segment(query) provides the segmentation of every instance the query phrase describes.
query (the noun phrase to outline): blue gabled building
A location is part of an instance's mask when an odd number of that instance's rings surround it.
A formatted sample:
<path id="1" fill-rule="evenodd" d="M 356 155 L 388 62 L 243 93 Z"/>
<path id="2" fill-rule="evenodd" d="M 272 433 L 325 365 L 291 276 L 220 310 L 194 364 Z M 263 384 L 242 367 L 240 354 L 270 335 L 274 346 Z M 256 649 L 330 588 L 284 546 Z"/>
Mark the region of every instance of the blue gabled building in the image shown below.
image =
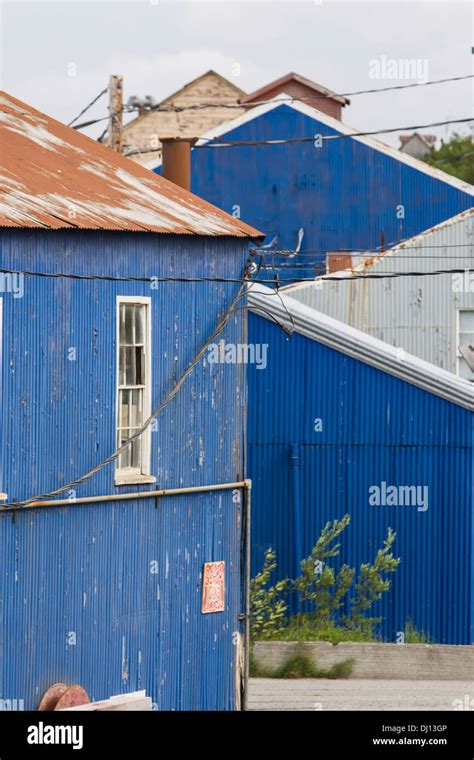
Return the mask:
<path id="1" fill-rule="evenodd" d="M 249 245 L 260 233 L 199 199 L 3 92 L 0 96 L 0 367 L 0 540 L 2 560 L 0 579 L 0 698 L 4 706 L 20 700 L 26 710 L 35 709 L 45 691 L 54 683 L 82 685 L 93 701 L 143 689 L 159 710 L 235 709 L 240 706 L 245 622 L 246 489 L 244 478 L 244 410 L 246 380 L 244 367 L 199 361 L 181 386 L 178 382 L 220 323 L 222 339 L 241 344 L 245 331 L 245 312 L 230 312 L 245 270 Z M 159 404 L 164 407 L 153 423 L 147 424 Z"/>
<path id="2" fill-rule="evenodd" d="M 402 560 L 392 579 L 392 588 L 376 606 L 374 614 L 384 618 L 376 633 L 384 640 L 397 642 L 408 621 L 434 643 L 467 644 L 474 642 L 474 385 L 467 381 L 340 322 L 289 297 L 258 284 L 249 292 L 249 330 L 255 343 L 267 347 L 265 366 L 249 365 L 248 470 L 253 482 L 252 565 L 253 575 L 261 569 L 266 548 L 273 547 L 277 551 L 278 577 L 297 577 L 302 559 L 308 556 L 326 522 L 349 514 L 352 520 L 341 541 L 341 560 L 358 569 L 362 562 L 372 562 L 390 527 L 397 532 L 393 553 Z"/>
<path id="3" fill-rule="evenodd" d="M 397 532 L 397 551 L 402 560 L 391 591 L 377 611 L 385 618 L 378 634 L 393 642 L 409 620 L 436 642 L 459 644 L 474 642 L 473 453 L 474 427 L 472 385 L 406 354 L 403 362 L 393 348 L 299 304 L 281 291 L 278 296 L 267 293 L 259 297 L 259 310 L 249 318 L 249 342 L 258 346 L 267 345 L 267 367 L 248 366 L 249 395 L 247 471 L 254 484 L 252 531 L 252 573 L 260 569 L 265 549 L 272 545 L 277 551 L 281 576 L 294 575 L 326 522 L 349 512 L 352 517 L 348 550 L 343 559 L 355 565 L 372 559 L 391 525 Z M 191 189 L 227 212 L 242 217 L 266 233 L 267 244 L 277 235 L 279 240 L 267 250 L 259 277 L 275 285 L 275 269 L 279 282 L 318 276 L 331 269 L 331 253 L 336 255 L 332 269 L 353 266 L 356 256 L 344 260 L 344 251 L 368 257 L 472 207 L 473 187 L 373 138 L 355 135 L 355 130 L 308 105 L 279 93 L 273 101 L 259 106 L 209 132 L 194 146 L 191 156 Z M 384 483 L 396 487 L 427 486 L 430 500 L 428 511 L 369 506 L 367 489 Z M 299 252 L 290 257 L 271 253 L 272 249 Z M 293 337 L 282 331 L 274 319 L 287 325 Z M 322 418 L 322 432 L 315 432 L 314 419 Z M 254 289 L 250 302 L 257 303 Z"/>
<path id="4" fill-rule="evenodd" d="M 296 250 L 300 232 L 304 231 L 298 255 L 290 259 L 280 256 L 266 257 L 268 269 L 261 272 L 261 279 L 274 279 L 271 267 L 274 263 L 280 282 L 297 278 L 313 277 L 326 272 L 326 254 L 347 250 L 357 252 L 378 251 L 420 232 L 472 206 L 473 187 L 383 143 L 374 137 L 355 136 L 356 130 L 304 103 L 296 100 L 285 101 L 285 93 L 280 93 L 273 101 L 250 109 L 244 115 L 223 124 L 205 135 L 192 151 L 191 190 L 220 208 L 251 223 L 266 234 L 267 242 L 278 236 L 277 250 Z M 214 143 L 261 143 L 268 140 L 291 140 L 280 144 L 239 145 L 235 147 L 209 147 Z M 162 167 L 156 162 L 149 165 L 160 173 Z M 290 142 L 303 137 L 304 142 Z"/>

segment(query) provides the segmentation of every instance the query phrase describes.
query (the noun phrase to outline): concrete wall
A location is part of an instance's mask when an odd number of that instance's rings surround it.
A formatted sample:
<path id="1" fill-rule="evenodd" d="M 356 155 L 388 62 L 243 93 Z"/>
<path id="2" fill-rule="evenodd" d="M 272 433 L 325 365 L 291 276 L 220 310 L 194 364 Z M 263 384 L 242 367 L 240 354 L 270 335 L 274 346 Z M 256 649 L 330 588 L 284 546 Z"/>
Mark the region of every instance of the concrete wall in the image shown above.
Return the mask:
<path id="1" fill-rule="evenodd" d="M 344 643 L 335 645 L 325 642 L 282 642 L 262 641 L 253 643 L 253 651 L 256 662 L 263 666 L 275 668 L 281 665 L 287 658 L 297 654 L 303 654 L 311 658 L 322 668 L 328 668 L 344 659 L 355 658 L 355 663 L 351 678 L 368 679 L 433 680 L 472 680 L 474 685 L 474 645 L 465 646 L 412 644 Z"/>

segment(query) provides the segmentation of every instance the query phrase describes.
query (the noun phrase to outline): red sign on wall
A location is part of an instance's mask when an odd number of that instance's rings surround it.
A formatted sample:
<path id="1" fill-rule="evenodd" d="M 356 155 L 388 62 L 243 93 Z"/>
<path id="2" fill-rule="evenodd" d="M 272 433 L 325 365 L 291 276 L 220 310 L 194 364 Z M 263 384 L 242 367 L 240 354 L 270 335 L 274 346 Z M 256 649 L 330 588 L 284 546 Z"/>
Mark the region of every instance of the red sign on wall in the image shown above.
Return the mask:
<path id="1" fill-rule="evenodd" d="M 204 563 L 203 571 L 202 613 L 208 613 L 225 611 L 225 562 L 223 561 Z"/>

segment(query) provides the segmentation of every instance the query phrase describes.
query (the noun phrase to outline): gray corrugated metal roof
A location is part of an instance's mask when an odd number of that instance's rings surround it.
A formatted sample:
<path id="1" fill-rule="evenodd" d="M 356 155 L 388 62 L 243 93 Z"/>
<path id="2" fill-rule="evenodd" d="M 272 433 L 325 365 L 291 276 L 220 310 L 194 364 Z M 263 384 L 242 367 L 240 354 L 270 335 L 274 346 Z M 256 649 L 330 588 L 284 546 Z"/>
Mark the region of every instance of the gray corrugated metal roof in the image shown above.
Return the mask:
<path id="1" fill-rule="evenodd" d="M 365 363 L 458 405 L 474 411 L 474 385 L 468 381 L 347 325 L 309 307 L 282 293 L 261 285 L 254 284 L 248 294 L 248 301 L 251 311 L 267 319 L 275 319 L 290 332 L 294 331 Z"/>

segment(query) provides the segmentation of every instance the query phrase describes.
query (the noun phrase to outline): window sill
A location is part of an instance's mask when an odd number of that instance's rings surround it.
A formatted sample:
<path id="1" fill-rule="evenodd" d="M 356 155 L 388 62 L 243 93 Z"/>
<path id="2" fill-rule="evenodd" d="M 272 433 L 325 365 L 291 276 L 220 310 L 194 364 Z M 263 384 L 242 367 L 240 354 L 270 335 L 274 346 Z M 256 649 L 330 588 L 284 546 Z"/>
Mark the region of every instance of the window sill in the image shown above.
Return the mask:
<path id="1" fill-rule="evenodd" d="M 137 484 L 149 484 L 156 483 L 156 477 L 149 475 L 145 475 L 137 473 L 122 473 L 118 472 L 115 476 L 115 486 L 123 486 Z"/>

